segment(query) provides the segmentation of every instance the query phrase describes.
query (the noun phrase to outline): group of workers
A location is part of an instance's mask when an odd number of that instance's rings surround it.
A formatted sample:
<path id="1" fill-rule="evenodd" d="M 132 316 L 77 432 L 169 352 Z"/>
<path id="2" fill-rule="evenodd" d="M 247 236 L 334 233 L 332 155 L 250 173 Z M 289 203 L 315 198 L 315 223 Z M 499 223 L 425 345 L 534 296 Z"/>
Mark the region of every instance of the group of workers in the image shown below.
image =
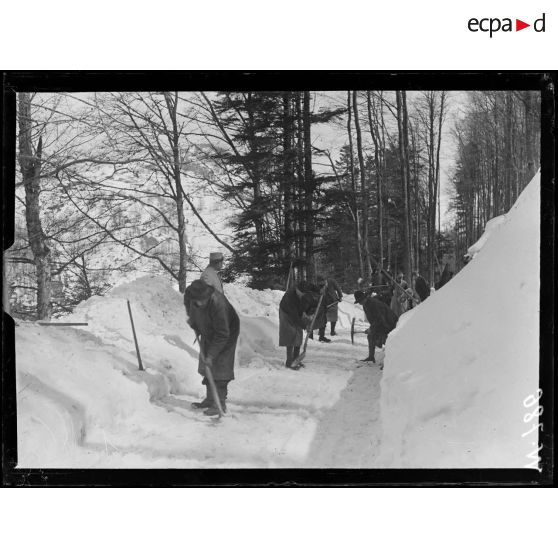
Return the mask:
<path id="1" fill-rule="evenodd" d="M 236 346 L 240 330 L 239 317 L 225 295 L 219 273 L 223 266 L 224 256 L 219 252 L 212 252 L 209 263 L 198 280 L 193 281 L 185 290 L 184 301 L 189 323 L 195 333 L 199 348 L 198 372 L 203 378 L 202 383 L 206 388 L 206 395 L 202 401 L 193 403 L 193 408 L 202 409 L 206 415 L 212 416 L 220 413 L 219 406 L 225 412 L 229 381 L 234 380 L 234 365 Z M 300 357 L 304 331 L 312 339 L 314 330 L 318 330 L 318 342 L 330 343 L 331 339 L 326 336 L 326 327 L 330 324 L 329 336 L 335 336 L 338 317 L 338 306 L 343 298 L 342 290 L 334 278 L 318 276 L 316 284 L 290 281 L 279 305 L 279 346 L 287 348 L 285 366 L 292 369 L 298 369 L 304 366 Z M 409 287 L 402 274 L 398 274 L 393 285 L 385 284 L 382 273 L 373 274 L 373 279 L 368 285 L 360 278 L 358 282 L 358 289 L 354 293 L 354 304 L 361 304 L 370 327 L 366 330 L 368 341 L 369 353 L 365 361 L 375 362 L 375 348 L 384 346 L 389 333 L 394 329 L 401 314 L 427 298 L 431 292 L 425 279 L 415 272 L 412 276 L 413 288 Z M 216 388 L 214 393 L 208 381 L 208 368 Z M 215 392 L 219 402 L 215 401 Z"/>

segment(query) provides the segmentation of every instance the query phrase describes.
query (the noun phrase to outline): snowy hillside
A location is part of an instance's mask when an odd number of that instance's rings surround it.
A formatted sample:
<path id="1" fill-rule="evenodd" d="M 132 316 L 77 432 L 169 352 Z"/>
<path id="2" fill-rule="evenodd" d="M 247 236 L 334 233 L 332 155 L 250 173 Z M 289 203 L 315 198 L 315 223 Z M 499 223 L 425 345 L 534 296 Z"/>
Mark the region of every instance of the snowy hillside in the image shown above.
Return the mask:
<path id="1" fill-rule="evenodd" d="M 310 341 L 304 371 L 295 371 L 284 368 L 284 349 L 278 347 L 278 307 L 282 291 L 254 291 L 237 285 L 226 285 L 226 292 L 241 317 L 241 332 L 237 353 L 236 379 L 229 386 L 229 414 L 218 424 L 191 408 L 191 402 L 199 399 L 203 391 L 197 371 L 197 347 L 192 330 L 187 326 L 181 297 L 165 279 L 145 277 L 115 288 L 108 296 L 90 298 L 62 321 L 88 321 L 88 327 L 46 327 L 22 322 L 16 330 L 19 467 L 256 467 L 357 466 L 371 463 L 370 443 L 362 444 L 362 436 L 370 437 L 367 430 L 347 442 L 343 423 L 334 419 L 340 414 L 350 416 L 354 424 L 360 419 L 370 430 L 376 428 L 377 410 L 370 399 L 377 398 L 378 375 L 365 367 L 357 380 L 361 415 L 356 417 L 354 408 L 345 409 L 351 402 L 342 394 L 354 384 L 355 353 L 350 343 L 348 329 L 352 315 L 362 320 L 362 310 L 349 302 L 341 302 L 339 337 L 328 346 Z M 145 372 L 138 369 L 126 300 L 131 302 Z M 362 345 L 354 350 L 366 354 Z M 344 447 L 348 450 L 339 454 L 335 450 Z"/>
<path id="2" fill-rule="evenodd" d="M 537 443 L 537 431 L 525 436 L 533 424 L 524 422 L 524 415 L 535 408 L 524 406 L 525 398 L 537 394 L 539 353 L 539 238 L 540 176 L 536 174 L 507 215 L 488 222 L 486 233 L 469 252 L 473 260 L 450 282 L 413 311 L 405 314 L 389 339 L 386 351 L 381 400 L 382 442 L 378 467 L 476 468 L 483 467 L 522 468 L 533 460 L 527 457 Z"/>

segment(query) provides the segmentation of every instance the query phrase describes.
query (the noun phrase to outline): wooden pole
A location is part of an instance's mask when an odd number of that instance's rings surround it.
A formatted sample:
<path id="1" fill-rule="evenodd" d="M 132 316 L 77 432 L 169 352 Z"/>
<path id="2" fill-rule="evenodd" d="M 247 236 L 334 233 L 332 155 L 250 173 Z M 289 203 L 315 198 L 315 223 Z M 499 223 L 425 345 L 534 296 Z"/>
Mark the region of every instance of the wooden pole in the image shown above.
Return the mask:
<path id="1" fill-rule="evenodd" d="M 145 370 L 142 363 L 140 352 L 137 340 L 131 308 L 129 300 L 127 300 L 127 304 L 131 323 L 134 340 L 137 355 L 138 361 L 139 370 Z"/>
<path id="2" fill-rule="evenodd" d="M 206 378 L 209 382 L 211 392 L 219 414 L 218 418 L 221 418 L 224 414 L 224 412 L 220 401 L 219 396 L 210 366 L 207 364 L 198 335 L 196 337 L 199 347 L 200 347 L 199 352 L 201 360 L 205 368 L 206 374 Z"/>
<path id="3" fill-rule="evenodd" d="M 74 323 L 70 322 L 66 323 L 60 323 L 40 322 L 36 322 L 41 326 L 56 326 L 60 327 L 69 326 L 88 326 L 88 323 Z"/>

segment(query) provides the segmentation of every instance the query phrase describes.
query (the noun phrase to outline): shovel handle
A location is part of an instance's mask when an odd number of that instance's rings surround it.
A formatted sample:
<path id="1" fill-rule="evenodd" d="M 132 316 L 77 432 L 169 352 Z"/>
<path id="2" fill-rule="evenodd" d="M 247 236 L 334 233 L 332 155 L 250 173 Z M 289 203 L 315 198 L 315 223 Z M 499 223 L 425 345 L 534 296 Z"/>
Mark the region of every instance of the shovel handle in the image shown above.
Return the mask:
<path id="1" fill-rule="evenodd" d="M 196 334 L 196 339 L 200 347 L 199 354 L 205 369 L 206 375 L 206 379 L 208 380 L 213 399 L 217 407 L 220 419 L 224 414 L 224 412 L 221 405 L 216 386 L 213 376 L 211 368 L 207 363 L 205 357 L 203 353 L 201 344 L 199 340 L 199 336 Z"/>

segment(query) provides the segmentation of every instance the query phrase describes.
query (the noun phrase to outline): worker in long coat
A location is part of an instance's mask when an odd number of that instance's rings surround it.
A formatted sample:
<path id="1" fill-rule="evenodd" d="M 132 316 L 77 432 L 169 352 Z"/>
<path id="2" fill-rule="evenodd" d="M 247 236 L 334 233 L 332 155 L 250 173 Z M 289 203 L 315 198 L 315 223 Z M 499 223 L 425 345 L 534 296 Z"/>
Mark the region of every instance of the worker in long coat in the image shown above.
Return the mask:
<path id="1" fill-rule="evenodd" d="M 224 292 L 222 281 L 219 273 L 223 267 L 224 257 L 221 252 L 211 252 L 209 259 L 209 264 L 201 274 L 200 279 L 218 291 L 222 293 Z"/>
<path id="2" fill-rule="evenodd" d="M 392 290 L 390 286 L 386 284 L 386 278 L 381 270 L 377 270 L 372 274 L 370 287 L 366 289 L 358 288 L 366 293 L 366 294 L 371 295 L 375 294 L 378 298 L 380 300 L 389 306 L 391 304 L 392 296 Z"/>
<path id="3" fill-rule="evenodd" d="M 401 290 L 395 286 L 393 288 L 393 292 L 390 304 L 391 309 L 397 317 L 406 311 L 406 302 L 407 296 L 404 294 L 402 294 L 402 289 L 406 291 L 408 286 L 404 278 L 402 273 L 397 275 L 396 281 L 401 287 Z"/>
<path id="4" fill-rule="evenodd" d="M 417 272 L 413 272 L 412 276 L 414 280 L 413 282 L 415 291 L 420 299 L 421 302 L 425 300 L 430 294 L 430 288 L 426 280 Z"/>
<path id="5" fill-rule="evenodd" d="M 343 294 L 338 284 L 334 278 L 328 277 L 325 281 L 325 293 L 324 300 L 326 312 L 326 321 L 330 323 L 330 333 L 332 337 L 336 335 L 335 329 L 338 318 L 338 305 L 342 298 Z M 322 278 L 322 286 L 324 285 L 324 281 Z"/>
<path id="6" fill-rule="evenodd" d="M 313 330 L 318 330 L 319 334 L 319 341 L 327 343 L 331 342 L 330 338 L 325 337 L 325 330 L 327 325 L 327 321 L 325 283 L 325 279 L 318 277 L 319 284 L 315 285 L 309 285 L 306 294 L 309 295 L 311 302 L 307 311 L 310 315 L 315 317 L 309 337 L 313 340 Z M 322 292 L 324 296 L 322 298 Z"/>
<path id="7" fill-rule="evenodd" d="M 293 287 L 286 292 L 281 300 L 279 308 L 279 346 L 286 347 L 287 356 L 285 366 L 291 368 L 294 360 L 299 356 L 303 338 L 303 331 L 307 325 L 306 314 L 305 312 L 310 305 L 311 301 L 299 288 Z"/>
<path id="8" fill-rule="evenodd" d="M 367 331 L 367 335 L 369 351 L 369 356 L 363 361 L 368 361 L 375 362 L 375 348 L 383 346 L 387 339 L 388 334 L 395 328 L 398 318 L 390 308 L 376 296 L 370 296 L 361 290 L 354 293 L 355 300 L 355 304 L 362 304 L 367 319 L 370 325 Z"/>
<path id="9" fill-rule="evenodd" d="M 213 376 L 222 408 L 226 411 L 226 402 L 228 391 L 228 383 L 234 379 L 234 365 L 236 346 L 240 329 L 240 324 L 238 315 L 226 297 L 211 286 L 200 280 L 196 280 L 185 290 L 184 301 L 189 318 L 188 323 L 193 328 L 200 340 L 200 347 L 198 367 L 198 372 L 203 378 L 202 384 L 206 385 L 206 397 L 202 402 L 192 404 L 196 408 L 206 408 L 205 414 L 211 416 L 219 413 L 206 377 L 206 369 L 210 369 Z"/>

